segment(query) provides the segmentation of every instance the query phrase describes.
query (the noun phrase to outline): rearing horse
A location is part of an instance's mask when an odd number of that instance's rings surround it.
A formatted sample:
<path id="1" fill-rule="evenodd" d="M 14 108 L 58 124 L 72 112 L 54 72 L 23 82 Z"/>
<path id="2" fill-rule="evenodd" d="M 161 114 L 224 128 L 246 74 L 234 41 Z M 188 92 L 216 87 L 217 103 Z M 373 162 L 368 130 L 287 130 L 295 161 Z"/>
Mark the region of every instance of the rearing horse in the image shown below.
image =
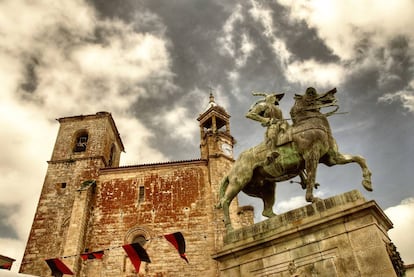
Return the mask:
<path id="1" fill-rule="evenodd" d="M 278 140 L 283 141 L 276 149 L 279 155 L 272 163 L 265 162 L 269 147 L 264 142 L 241 153 L 228 174 L 223 179 L 220 186 L 220 198 L 217 207 L 223 208 L 225 225 L 228 231 L 232 230 L 228 207 L 236 195 L 241 191 L 251 196 L 262 198 L 264 205 L 262 215 L 269 217 L 276 216 L 273 212 L 273 207 L 275 200 L 275 192 L 276 182 L 285 181 L 297 176 L 301 179 L 302 188 L 306 188 L 306 201 L 313 202 L 320 200 L 313 196 L 318 163 L 323 163 L 328 166 L 357 162 L 362 170 L 363 179 L 362 184 L 366 190 L 372 191 L 371 180 L 371 174 L 363 157 L 341 154 L 331 132 L 327 117 L 336 111 L 337 109 L 327 114 L 321 114 L 320 109 L 326 107 L 337 107 L 335 98 L 336 88 L 324 94 L 318 94 L 314 88 L 308 88 L 304 95 L 294 95 L 295 103 L 290 112 L 294 124 Z"/>

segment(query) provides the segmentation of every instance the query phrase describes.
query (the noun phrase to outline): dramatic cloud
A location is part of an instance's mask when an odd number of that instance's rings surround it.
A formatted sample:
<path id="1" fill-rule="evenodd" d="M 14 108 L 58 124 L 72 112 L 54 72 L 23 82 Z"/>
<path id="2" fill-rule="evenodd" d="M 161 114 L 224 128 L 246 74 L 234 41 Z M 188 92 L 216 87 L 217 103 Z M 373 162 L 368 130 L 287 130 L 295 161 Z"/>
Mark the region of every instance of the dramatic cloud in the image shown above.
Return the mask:
<path id="1" fill-rule="evenodd" d="M 178 140 L 183 140 L 189 142 L 191 142 L 199 129 L 192 118 L 188 114 L 188 110 L 185 108 L 180 106 L 172 109 L 164 114 L 161 115 L 161 117 L 156 117 L 155 122 L 162 125 L 168 132 L 171 136 Z M 177 122 L 180 122 L 179 126 L 176 126 L 176 128 L 173 128 Z"/>
<path id="2" fill-rule="evenodd" d="M 251 0 L 251 8 L 248 10 L 253 19 L 259 23 L 263 30 L 263 34 L 267 39 L 270 44 L 275 56 L 280 62 L 282 66 L 286 66 L 291 55 L 290 51 L 286 48 L 285 42 L 276 35 L 278 31 L 274 26 L 273 17 L 273 13 L 271 9 L 267 7 L 261 5 L 259 1 Z"/>
<path id="3" fill-rule="evenodd" d="M 94 113 L 101 110 L 109 110 L 117 117 L 121 132 L 130 143 L 128 147 L 137 148 L 134 144 L 139 143 L 142 150 L 142 143 L 126 138 L 129 134 L 134 137 L 133 133 L 124 131 L 122 120 L 135 121 L 136 133 L 146 133 L 150 132 L 128 112 L 139 97 L 148 97 L 148 92 L 144 87 L 148 83 L 155 85 L 160 82 L 167 94 L 174 89 L 171 80 L 170 63 L 166 43 L 163 39 L 147 33 L 143 34 L 134 32 L 133 27 L 118 20 L 99 20 L 91 7 L 79 1 L 68 6 L 54 5 L 45 1 L 28 6 L 16 1 L 16 5 L 5 3 L 2 11 L 6 12 L 3 19 L 14 17 L 15 24 L 3 25 L 3 33 L 11 34 L 10 39 L 2 39 L 3 49 L 9 50 L 2 53 L 1 58 L 6 59 L 4 65 L 13 66 L 14 88 L 10 87 L 5 93 L 6 96 L 13 97 L 16 105 L 20 105 L 22 101 L 35 112 L 41 112 L 44 121 L 59 115 Z M 29 9 L 32 11 L 29 16 L 25 16 Z M 17 41 L 24 41 L 23 45 Z"/>
<path id="4" fill-rule="evenodd" d="M 18 259 L 23 255 L 23 241 L 27 238 L 29 229 L 27 223 L 32 220 L 44 176 L 57 131 L 58 125 L 54 117 L 93 113 L 104 110 L 113 114 L 125 145 L 127 153 L 123 157 L 123 163 L 160 161 L 167 159 L 160 151 L 151 147 L 149 141 L 155 135 L 135 117 L 131 110 L 140 97 L 149 97 L 147 85 L 162 87 L 166 93 L 171 93 L 175 90 L 171 82 L 170 59 L 166 39 L 152 34 L 135 32 L 132 26 L 118 20 L 101 20 L 91 6 L 82 1 L 73 1 L 57 4 L 53 1 L 45 1 L 32 2 L 16 1 L 4 1 L 0 3 L 0 31 L 3 35 L 0 45 L 0 80 L 2 84 L 2 92 L 0 96 L 0 127 L 8 132 L 0 133 L 0 150 L 3 154 L 0 169 L 2 175 L 1 190 L 7 193 L 0 194 L 0 204 L 15 208 L 2 216 L 0 225 L 9 228 L 9 238 L 2 240 L 2 253 Z M 19 249 L 18 253 L 12 249 Z"/>
<path id="5" fill-rule="evenodd" d="M 380 103 L 381 102 L 392 103 L 392 102 L 397 101 L 401 102 L 401 103 L 405 109 L 412 113 L 414 113 L 414 80 L 413 80 L 406 89 L 393 93 L 388 93 L 382 96 L 378 99 Z"/>
<path id="6" fill-rule="evenodd" d="M 402 257 L 405 264 L 414 264 L 414 241 L 412 238 L 412 230 L 414 230 L 414 198 L 407 198 L 402 201 L 399 205 L 386 209 L 385 212 L 394 224 L 394 228 L 389 231 L 389 235 L 395 245 L 397 245 L 397 249 Z"/>
<path id="7" fill-rule="evenodd" d="M 337 64 L 333 63 L 325 64 L 318 62 L 314 60 L 307 60 L 303 62 L 294 62 L 290 64 L 287 68 L 287 74 L 286 76 L 289 81 L 299 83 L 304 86 L 314 83 L 318 85 L 324 87 L 334 87 L 340 84 L 344 81 L 344 68 Z"/>
<path id="8" fill-rule="evenodd" d="M 241 12 L 242 7 L 239 5 L 237 5 L 234 10 L 230 17 L 228 18 L 223 27 L 223 36 L 218 39 L 219 45 L 221 46 L 220 51 L 223 55 L 228 55 L 233 58 L 235 58 L 236 54 L 236 49 L 239 47 L 236 47 L 234 40 L 235 40 L 234 35 L 235 37 L 235 26 L 238 22 L 242 22 L 244 20 L 242 15 Z"/>
<path id="9" fill-rule="evenodd" d="M 333 52 L 344 60 L 352 59 L 360 50 L 361 42 L 368 40 L 378 47 L 383 47 L 391 39 L 399 35 L 404 35 L 410 37 L 414 37 L 414 32 L 413 28 L 406 28 L 414 25 L 414 19 L 412 15 L 414 8 L 414 3 L 409 0 L 398 0 L 391 3 L 387 1 L 376 1 L 374 5 L 373 2 L 353 0 L 344 2 L 340 1 L 319 0 L 305 1 L 297 1 L 279 0 L 278 2 L 283 5 L 290 8 L 292 18 L 299 20 L 304 20 L 308 23 L 310 27 L 317 29 L 319 35 L 325 42 Z"/>

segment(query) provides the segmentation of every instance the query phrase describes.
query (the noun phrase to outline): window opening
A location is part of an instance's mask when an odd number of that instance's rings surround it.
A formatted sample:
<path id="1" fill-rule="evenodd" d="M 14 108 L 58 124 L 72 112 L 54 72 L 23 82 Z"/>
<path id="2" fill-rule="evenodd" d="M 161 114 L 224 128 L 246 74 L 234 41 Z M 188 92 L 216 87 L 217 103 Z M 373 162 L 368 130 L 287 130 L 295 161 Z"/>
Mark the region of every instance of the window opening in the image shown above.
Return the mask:
<path id="1" fill-rule="evenodd" d="M 140 186 L 139 189 L 139 193 L 138 204 L 142 203 L 143 201 L 144 203 L 145 197 L 145 188 L 144 186 Z"/>
<path id="2" fill-rule="evenodd" d="M 144 246 L 145 245 L 147 241 L 145 237 L 142 235 L 138 235 L 136 236 L 135 236 L 132 242 L 133 243 L 138 243 L 142 246 Z"/>
<path id="3" fill-rule="evenodd" d="M 110 152 L 110 157 L 108 162 L 108 166 L 110 167 L 114 164 L 113 163 L 115 152 L 115 146 L 116 145 L 112 144 Z"/>
<path id="4" fill-rule="evenodd" d="M 74 152 L 82 152 L 86 150 L 88 139 L 88 134 L 84 132 L 77 136 L 76 142 L 74 150 Z"/>
<path id="5" fill-rule="evenodd" d="M 143 247 L 146 243 L 147 241 L 144 235 L 140 234 L 135 236 L 134 235 L 133 241 L 132 239 L 131 243 L 137 243 L 141 245 Z M 127 271 L 127 268 L 132 268 L 130 263 L 127 267 L 127 260 L 129 260 L 127 255 L 125 255 L 123 261 L 122 271 L 125 272 Z"/>

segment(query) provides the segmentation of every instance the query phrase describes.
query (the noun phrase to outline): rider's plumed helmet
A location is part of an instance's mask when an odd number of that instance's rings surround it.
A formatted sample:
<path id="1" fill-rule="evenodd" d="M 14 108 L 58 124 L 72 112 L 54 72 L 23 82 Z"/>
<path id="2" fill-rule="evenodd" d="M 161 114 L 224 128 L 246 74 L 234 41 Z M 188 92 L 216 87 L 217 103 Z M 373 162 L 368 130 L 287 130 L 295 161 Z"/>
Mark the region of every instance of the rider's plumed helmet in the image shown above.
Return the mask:
<path id="1" fill-rule="evenodd" d="M 305 95 L 310 98 L 316 98 L 317 94 L 317 93 L 316 89 L 312 87 L 308 87 L 306 90 Z"/>

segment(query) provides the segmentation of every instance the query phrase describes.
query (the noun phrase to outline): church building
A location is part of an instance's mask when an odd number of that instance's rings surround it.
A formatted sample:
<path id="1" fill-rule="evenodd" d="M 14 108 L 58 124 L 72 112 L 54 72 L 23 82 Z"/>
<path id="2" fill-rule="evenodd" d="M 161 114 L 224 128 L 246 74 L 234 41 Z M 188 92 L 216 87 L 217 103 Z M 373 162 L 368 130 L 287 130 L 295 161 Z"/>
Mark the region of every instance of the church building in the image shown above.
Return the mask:
<path id="1" fill-rule="evenodd" d="M 40 276 L 52 276 L 52 272 L 45 260 L 57 259 L 64 263 L 76 276 L 211 276 L 219 276 L 218 263 L 211 257 L 221 248 L 224 234 L 223 211 L 215 209 L 221 180 L 231 167 L 234 161 L 232 152 L 235 141 L 230 131 L 229 114 L 215 102 L 211 94 L 208 108 L 197 117 L 200 128 L 200 159 L 124 166 L 119 166 L 120 156 L 125 149 L 112 116 L 108 112 L 59 118 L 60 127 L 45 178 L 21 267 L 19 272 Z M 253 207 L 239 207 L 236 200 L 230 209 L 235 228 L 253 224 Z M 142 262 L 138 271 L 122 246 L 137 243 L 144 248 L 151 262 Z M 164 238 L 166 234 L 182 233 L 186 243 L 185 256 L 188 261 L 182 259 L 173 244 Z M 81 254 L 100 253 L 83 259 Z"/>

